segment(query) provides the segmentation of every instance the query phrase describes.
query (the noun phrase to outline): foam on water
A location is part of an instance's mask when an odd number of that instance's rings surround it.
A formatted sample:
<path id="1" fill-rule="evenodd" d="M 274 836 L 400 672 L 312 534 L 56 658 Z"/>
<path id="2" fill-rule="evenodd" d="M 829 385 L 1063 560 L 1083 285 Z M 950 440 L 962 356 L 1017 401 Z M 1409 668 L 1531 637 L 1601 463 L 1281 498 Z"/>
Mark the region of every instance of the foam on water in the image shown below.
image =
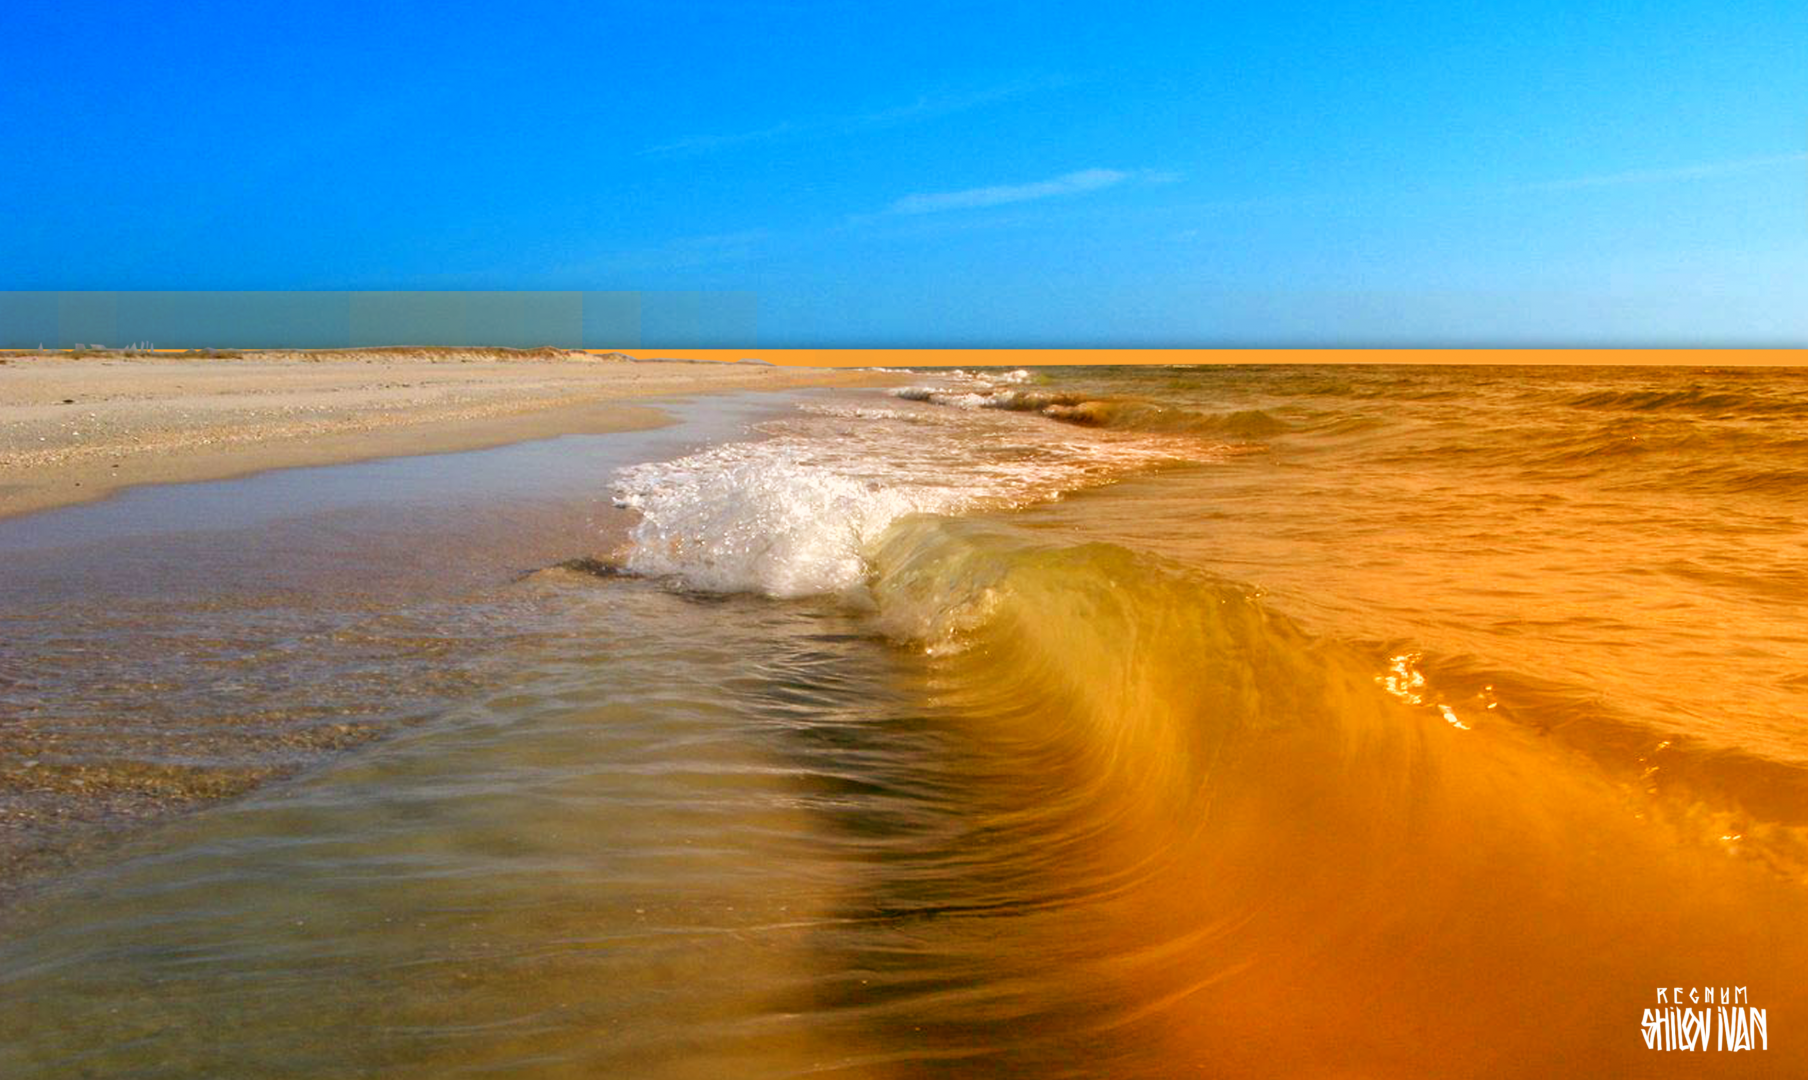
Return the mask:
<path id="1" fill-rule="evenodd" d="M 754 592 L 783 597 L 856 592 L 865 580 L 867 551 L 892 524 L 911 513 L 952 514 L 1027 506 L 1163 464 L 1213 460 L 1227 448 L 1196 438 L 1155 438 L 1108 432 L 1078 432 L 1065 425 L 1019 417 L 956 415 L 900 397 L 893 406 L 808 402 L 796 415 L 761 426 L 762 439 L 722 444 L 673 461 L 638 465 L 616 474 L 616 503 L 641 514 L 624 567 L 640 575 L 675 578 L 692 588 L 721 592 Z M 965 376 L 943 376 L 942 383 L 975 381 Z"/>
<path id="2" fill-rule="evenodd" d="M 948 489 L 885 487 L 813 462 L 805 449 L 788 442 L 730 444 L 675 462 L 626 470 L 618 481 L 619 504 L 642 513 L 626 568 L 648 576 L 677 576 L 693 587 L 722 592 L 755 591 L 783 597 L 846 591 L 860 583 L 864 570 L 860 552 L 895 520 L 912 512 L 956 509 L 959 497 Z"/>
<path id="3" fill-rule="evenodd" d="M 1261 410 L 1217 411 L 1209 407 L 1181 407 L 1154 394 L 1102 392 L 1087 388 L 1069 388 L 1057 378 L 1045 377 L 1041 386 L 1024 386 L 1035 378 L 1025 369 L 998 375 L 954 371 L 936 384 L 921 384 L 895 388 L 890 392 L 899 399 L 969 411 L 991 410 L 1033 414 L 1077 426 L 1159 434 L 1185 434 L 1197 437 L 1226 437 L 1248 448 L 1256 440 L 1286 432 L 1290 425 Z"/>

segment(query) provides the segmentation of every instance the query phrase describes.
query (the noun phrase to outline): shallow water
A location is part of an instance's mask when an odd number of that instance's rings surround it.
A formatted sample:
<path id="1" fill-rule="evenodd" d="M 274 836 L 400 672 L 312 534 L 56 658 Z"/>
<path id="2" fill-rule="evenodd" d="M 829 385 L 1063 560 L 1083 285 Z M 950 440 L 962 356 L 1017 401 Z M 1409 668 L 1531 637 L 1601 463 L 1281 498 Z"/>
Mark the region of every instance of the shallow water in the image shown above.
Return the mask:
<path id="1" fill-rule="evenodd" d="M 283 761 L 291 777 L 141 836 L 28 904 L 0 952 L 0 1071 L 8 1075 L 1279 1076 L 1795 1075 L 1803 1024 L 1808 653 L 1801 633 L 1808 377 L 1790 371 L 1241 369 L 924 374 L 916 389 L 797 396 L 652 434 L 546 447 L 508 484 L 483 484 L 508 450 L 414 462 L 443 485 L 424 508 L 312 507 L 304 531 L 317 540 L 334 521 L 360 570 L 315 550 L 257 590 L 244 565 L 146 583 L 109 522 L 42 555 L 35 578 L 34 644 L 6 653 L 41 717 L 134 696 L 145 717 L 89 719 L 116 760 L 135 759 L 141 740 L 193 755 L 243 692 L 295 731 L 309 710 L 366 709 L 379 742 L 336 756 L 223 740 L 243 768 Z M 1681 1054 L 1647 1050 L 1639 1026 L 1659 987 L 1741 987 L 1768 1018 L 1766 1050 Z M 106 635 L 129 643 L 107 680 L 73 678 Z M 71 552 L 116 571 L 121 603 L 67 572 Z M 631 544 L 613 561 L 513 575 L 611 547 L 632 519 Z M 278 626 L 254 646 L 197 626 Z M 177 626 L 160 650 L 136 602 Z M 325 469 L 352 494 L 371 480 Z"/>
<path id="2" fill-rule="evenodd" d="M 608 502 L 607 477 L 624 464 L 729 436 L 776 403 L 748 396 L 674 407 L 681 423 L 655 431 L 560 438 L 477 452 L 273 472 L 238 480 L 135 489 L 102 502 L 0 522 L 0 823 L 0 901 L 85 848 L 109 844 L 136 824 L 243 791 L 448 708 L 492 677 L 483 669 L 491 644 L 510 640 L 519 603 L 506 588 L 517 576 L 619 539 L 626 517 Z"/>
<path id="3" fill-rule="evenodd" d="M 810 994 L 814 942 L 841 902 L 834 837 L 820 837 L 813 802 L 834 803 L 844 782 L 835 744 L 819 745 L 814 728 L 853 718 L 787 698 L 792 666 L 810 670 L 812 637 L 828 634 L 837 654 L 830 682 L 858 685 L 864 674 L 816 618 L 741 601 L 701 602 L 626 581 L 608 587 L 558 572 L 524 586 L 535 602 L 512 606 L 514 640 L 495 656 L 494 680 L 442 715 L 322 772 L 167 829 L 124 864 L 58 901 L 66 911 L 6 950 L 8 1076 L 36 1068 L 48 1075 L 445 1075 L 496 1070 L 544 1075 L 724 1075 L 742 1058 L 807 1063 L 813 1026 L 781 1018 L 780 1003 Z"/>

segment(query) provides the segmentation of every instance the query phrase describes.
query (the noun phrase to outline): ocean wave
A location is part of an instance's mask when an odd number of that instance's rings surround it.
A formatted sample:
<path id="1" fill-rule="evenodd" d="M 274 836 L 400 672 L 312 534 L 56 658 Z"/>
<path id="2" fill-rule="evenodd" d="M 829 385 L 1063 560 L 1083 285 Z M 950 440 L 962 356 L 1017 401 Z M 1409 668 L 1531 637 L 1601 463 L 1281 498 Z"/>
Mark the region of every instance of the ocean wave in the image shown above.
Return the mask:
<path id="1" fill-rule="evenodd" d="M 753 592 L 786 597 L 854 592 L 864 583 L 866 550 L 893 522 L 913 513 L 949 514 L 1020 507 L 1117 480 L 1134 472 L 1222 457 L 1226 448 L 1187 441 L 1109 436 L 1081 439 L 1022 429 L 1022 423 L 939 423 L 936 414 L 826 403 L 807 405 L 796 418 L 770 426 L 765 439 L 722 444 L 679 459 L 625 468 L 615 478 L 615 503 L 640 513 L 623 566 L 636 574 L 674 578 L 700 590 Z"/>
<path id="2" fill-rule="evenodd" d="M 1153 433 L 1206 435 L 1251 440 L 1274 436 L 1289 430 L 1291 425 L 1260 409 L 1237 410 L 1223 413 L 1205 413 L 1135 398 L 1118 398 L 1052 390 L 1004 388 L 983 384 L 950 388 L 923 386 L 901 387 L 891 392 L 899 398 L 965 409 L 987 409 L 1034 414 L 1078 426 Z"/>
<path id="3" fill-rule="evenodd" d="M 1234 585 L 1159 565 L 1111 544 L 1064 545 L 970 517 L 975 512 L 1018 508 L 1158 463 L 1136 455 L 1101 466 L 1096 459 L 1031 454 L 1005 470 L 980 468 L 956 445 L 942 445 L 948 456 L 874 464 L 871 438 L 835 453 L 826 443 L 793 432 L 767 440 L 720 445 L 675 461 L 635 466 L 617 476 L 617 502 L 641 514 L 621 568 L 633 574 L 674 579 L 693 589 L 786 597 L 836 595 L 872 612 L 883 633 L 941 656 L 978 650 L 996 657 L 1011 642 L 1058 634 L 1076 672 L 1097 661 L 1106 667 L 1058 693 L 1075 700 L 1096 695 L 1165 710 L 1183 698 L 1211 698 L 1233 685 L 1244 707 L 1261 702 L 1249 723 L 1268 729 L 1287 716 L 1341 723 L 1405 701 L 1416 724 L 1441 723 L 1461 732 L 1498 727 L 1541 738 L 1563 730 L 1562 744 L 1631 783 L 1640 781 L 1649 747 L 1663 741 L 1671 764 L 1667 797 L 1707 800 L 1712 809 L 1686 811 L 1717 829 L 1750 779 L 1751 766 L 1717 784 L 1723 750 L 1694 751 L 1657 731 L 1606 717 L 1592 690 L 1551 687 L 1501 671 L 1470 672 L 1462 665 L 1413 657 L 1410 676 L 1433 688 L 1408 694 L 1387 683 L 1410 678 L 1392 664 L 1407 652 L 1314 641 Z M 1796 784 L 1799 798 L 1762 807 L 1774 822 L 1808 825 L 1808 784 L 1796 768 L 1779 764 L 1771 789 Z M 824 418 L 860 421 L 859 431 L 920 441 L 919 431 L 896 432 L 897 418 L 877 412 L 816 410 Z M 1808 878 L 1808 843 L 1778 832 L 1763 858 Z M 1356 695 L 1336 703 L 1301 704 L 1301 691 L 1329 681 Z M 1121 678 L 1150 664 L 1166 665 L 1160 696 Z"/>
<path id="4" fill-rule="evenodd" d="M 1596 389 L 1570 396 L 1564 403 L 1574 408 L 1652 413 L 1678 412 L 1708 415 L 1762 415 L 1798 411 L 1800 402 L 1795 398 L 1724 387 L 1692 386 L 1680 388 Z"/>
<path id="5" fill-rule="evenodd" d="M 908 513 L 958 508 L 959 498 L 949 491 L 881 487 L 812 463 L 807 454 L 790 447 L 769 448 L 759 444 L 731 444 L 677 462 L 627 469 L 617 480 L 617 504 L 641 513 L 624 568 L 645 576 L 676 576 L 695 588 L 716 591 L 752 591 L 782 597 L 844 592 L 862 583 L 865 572 L 861 551 L 893 522 Z"/>
<path id="6" fill-rule="evenodd" d="M 1104 543 L 1072 544 L 983 519 L 913 516 L 896 521 L 868 552 L 876 624 L 896 640 L 930 654 L 935 708 L 964 720 L 987 759 L 988 821 L 1015 869 L 997 876 L 1019 890 L 997 902 L 1014 910 L 1051 905 L 1090 927 L 1085 940 L 1020 943 L 1059 958 L 1069 986 L 1112 971 L 1111 1012 L 1085 1022 L 1159 1047 L 1168 1060 L 1215 1045 L 1266 1046 L 1265 1076 L 1301 1071 L 1275 1061 L 1343 1059 L 1375 1011 L 1316 1006 L 1310 1035 L 1271 1020 L 1299 988 L 1405 987 L 1428 1031 L 1462 1032 L 1461 1053 L 1498 1031 L 1464 1012 L 1470 986 L 1545 1012 L 1528 1027 L 1571 1049 L 1603 1038 L 1590 1010 L 1678 956 L 1740 955 L 1779 979 L 1795 960 L 1753 948 L 1797 911 L 1808 843 L 1780 805 L 1756 809 L 1720 797 L 1710 755 L 1643 743 L 1650 762 L 1590 756 L 1515 708 L 1522 686 L 1495 678 L 1474 686 L 1412 651 L 1379 652 L 1311 635 L 1237 585 Z M 1590 942 L 1595 967 L 1556 1001 L 1537 989 L 1574 960 L 1576 933 Z M 1429 964 L 1408 943 L 1432 940 L 1445 963 Z M 1652 896 L 1690 896 L 1686 908 L 1653 904 Z M 1801 772 L 1768 766 L 1773 782 Z M 988 937 L 993 952 L 1020 944 Z"/>
<path id="7" fill-rule="evenodd" d="M 911 911 L 910 955 L 932 957 L 989 1017 L 1034 1018 L 1078 1000 L 1094 1006 L 1065 1020 L 1079 1038 L 1133 1048 L 1114 1075 L 1162 1075 L 1206 1055 L 1239 1075 L 1304 1075 L 1332 1060 L 1383 1075 L 1395 1061 L 1367 1040 L 1379 1015 L 1414 1024 L 1419 1060 L 1489 1060 L 1501 1075 L 1550 1075 L 1556 1056 L 1608 1058 L 1632 1031 L 1602 1024 L 1631 986 L 1659 985 L 1673 967 L 1741 957 L 1739 981 L 1783 990 L 1808 955 L 1776 930 L 1798 922 L 1808 870 L 1808 805 L 1799 768 L 1691 745 L 1613 716 L 1589 686 L 1559 686 L 1395 643 L 1366 643 L 1313 634 L 1238 583 L 1108 542 L 1081 543 L 989 513 L 1157 465 L 1150 440 L 1083 425 L 1028 424 L 1013 410 L 983 406 L 920 412 L 914 428 L 891 416 L 813 413 L 812 426 L 623 473 L 617 494 L 642 514 L 628 568 L 719 591 L 839 595 L 870 629 L 919 661 L 925 715 L 937 718 L 938 791 L 949 796 L 919 848 L 891 840 L 870 875 L 890 911 Z M 996 1024 L 940 1033 L 947 1053 L 996 1053 Z M 898 987 L 882 1012 L 916 1024 L 924 988 Z M 1588 943 L 1586 970 L 1552 995 L 1553 973 L 1578 972 L 1577 941 Z M 1520 1056 L 1535 1034 L 1554 1056 Z"/>
<path id="8" fill-rule="evenodd" d="M 1743 817 L 1745 833 L 1765 821 L 1771 842 L 1761 859 L 1808 885 L 1808 769 L 1690 741 L 1614 715 L 1591 687 L 1536 679 L 1461 657 L 1428 657 L 1401 643 L 1342 642 L 1311 636 L 1244 586 L 1107 543 L 1066 544 L 992 520 L 923 516 L 895 522 L 868 551 L 869 583 L 881 625 L 890 636 L 942 656 L 976 652 L 993 667 L 1006 650 L 1038 641 L 1049 656 L 1031 668 L 1059 667 L 1063 675 L 1024 696 L 1090 700 L 1110 709 L 1198 711 L 1206 727 L 1267 732 L 1309 727 L 1344 745 L 1413 730 L 1441 741 L 1452 732 L 1485 740 L 1503 739 L 1550 761 L 1541 767 L 1561 771 L 1577 767 L 1565 754 L 1586 758 L 1603 779 L 1664 800 L 1670 816 L 1709 821 L 1692 840 L 1716 848 L 1726 820 Z"/>

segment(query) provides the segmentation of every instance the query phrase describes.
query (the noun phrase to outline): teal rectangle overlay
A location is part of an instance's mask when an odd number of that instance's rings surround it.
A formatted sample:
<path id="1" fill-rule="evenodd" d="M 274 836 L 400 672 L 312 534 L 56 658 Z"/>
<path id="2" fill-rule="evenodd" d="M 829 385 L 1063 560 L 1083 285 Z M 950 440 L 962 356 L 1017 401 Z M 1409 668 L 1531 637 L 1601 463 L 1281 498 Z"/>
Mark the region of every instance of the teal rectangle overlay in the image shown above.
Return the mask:
<path id="1" fill-rule="evenodd" d="M 395 346 L 628 349 L 757 348 L 757 296 L 751 292 L 499 291 L 133 291 L 0 292 L 0 348 L 317 349 Z"/>

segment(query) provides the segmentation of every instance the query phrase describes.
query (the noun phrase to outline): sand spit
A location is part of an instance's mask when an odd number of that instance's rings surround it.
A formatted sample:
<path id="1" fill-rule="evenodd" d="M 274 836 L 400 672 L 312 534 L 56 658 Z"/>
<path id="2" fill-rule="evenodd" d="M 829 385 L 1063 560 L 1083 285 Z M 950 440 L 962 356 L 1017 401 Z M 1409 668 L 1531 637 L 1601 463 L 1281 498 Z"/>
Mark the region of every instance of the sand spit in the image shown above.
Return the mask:
<path id="1" fill-rule="evenodd" d="M 709 363 L 644 362 L 620 353 L 602 354 L 552 349 L 406 348 L 338 350 L 200 351 L 184 354 L 108 352 L 0 353 L 0 517 L 97 499 L 121 488 L 142 484 L 216 479 L 274 468 L 479 448 L 558 434 L 625 430 L 663 423 L 662 413 L 635 400 L 709 392 L 880 383 L 895 377 L 870 372 Z"/>

